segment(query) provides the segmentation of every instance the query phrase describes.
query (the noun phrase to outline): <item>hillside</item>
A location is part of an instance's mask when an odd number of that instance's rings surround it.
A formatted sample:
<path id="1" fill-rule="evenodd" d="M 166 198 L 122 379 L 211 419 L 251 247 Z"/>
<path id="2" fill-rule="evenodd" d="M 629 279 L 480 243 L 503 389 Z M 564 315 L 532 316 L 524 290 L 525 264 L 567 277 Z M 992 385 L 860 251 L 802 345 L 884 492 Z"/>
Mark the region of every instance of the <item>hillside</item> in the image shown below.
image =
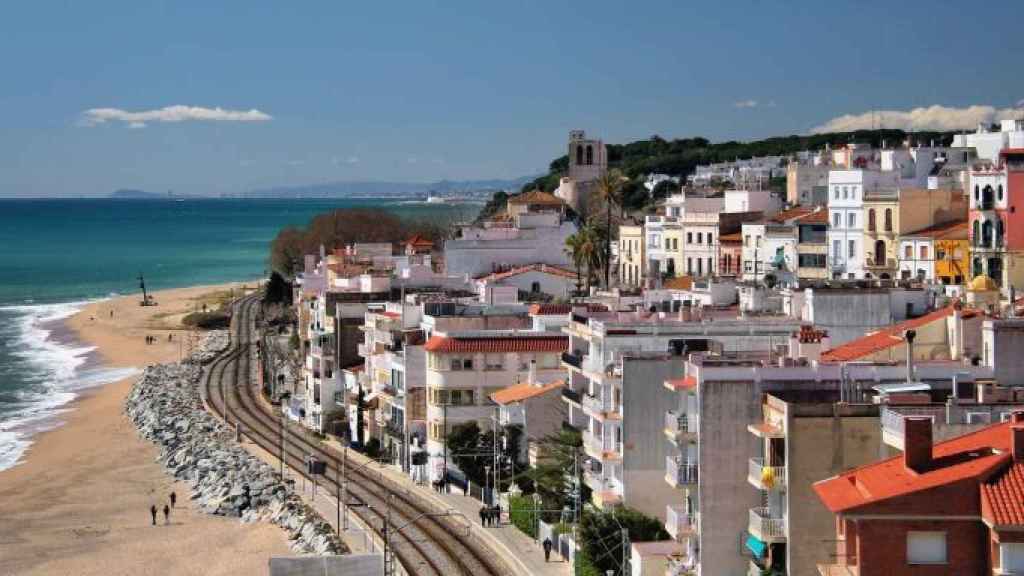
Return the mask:
<path id="1" fill-rule="evenodd" d="M 748 142 L 731 141 L 715 143 L 701 137 L 666 140 L 656 135 L 648 139 L 625 144 L 607 144 L 609 167 L 619 169 L 632 180 L 629 191 L 633 194 L 632 205 L 641 205 L 640 197 L 647 193 L 639 183 L 639 178 L 649 173 L 660 173 L 684 177 L 692 173 L 696 166 L 761 156 L 792 154 L 804 150 L 820 150 L 827 144 L 834 146 L 855 142 L 880 146 L 884 139 L 890 146 L 903 142 L 909 136 L 904 130 L 880 129 L 851 132 L 784 136 Z M 549 173 L 525 184 L 523 190 L 539 188 L 549 192 L 557 188 L 559 179 L 568 169 L 568 156 L 563 156 L 550 162 Z M 934 140 L 937 145 L 951 143 L 954 132 L 917 132 L 912 134 L 913 140 L 926 143 Z"/>

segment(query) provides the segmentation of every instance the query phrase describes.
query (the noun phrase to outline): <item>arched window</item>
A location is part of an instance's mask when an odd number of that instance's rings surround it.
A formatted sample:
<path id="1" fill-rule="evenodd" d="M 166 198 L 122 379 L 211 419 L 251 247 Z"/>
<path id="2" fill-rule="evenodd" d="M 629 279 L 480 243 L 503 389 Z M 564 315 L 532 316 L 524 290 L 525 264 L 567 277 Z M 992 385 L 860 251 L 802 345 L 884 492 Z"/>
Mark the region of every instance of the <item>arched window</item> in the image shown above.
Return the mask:
<path id="1" fill-rule="evenodd" d="M 975 202 L 980 202 L 980 189 L 979 185 L 975 184 L 974 190 Z"/>
<path id="2" fill-rule="evenodd" d="M 586 149 L 586 164 L 588 165 L 592 165 L 593 163 L 593 150 L 592 146 L 588 145 Z"/>
<path id="3" fill-rule="evenodd" d="M 1004 189 L 1002 184 L 998 184 L 997 194 L 997 198 L 999 202 L 1003 201 L 1004 195 Z"/>
<path id="4" fill-rule="evenodd" d="M 973 244 L 976 246 L 979 245 L 980 235 L 979 220 L 974 220 L 972 228 L 973 228 L 972 233 Z"/>
<path id="5" fill-rule="evenodd" d="M 583 147 L 580 145 L 578 145 L 576 151 L 576 164 L 578 165 L 582 165 L 583 163 Z"/>
<path id="6" fill-rule="evenodd" d="M 986 185 L 982 190 L 982 209 L 985 210 L 991 209 L 994 201 L 994 191 L 990 185 Z"/>
<path id="7" fill-rule="evenodd" d="M 884 240 L 877 240 L 874 246 L 875 252 L 874 257 L 874 261 L 877 266 L 884 266 L 886 262 L 886 244 Z"/>
<path id="8" fill-rule="evenodd" d="M 995 228 L 995 246 L 1000 248 L 1003 244 L 1004 234 L 1004 224 L 1002 219 L 997 218 Z"/>
<path id="9" fill-rule="evenodd" d="M 541 286 L 540 282 L 532 282 L 531 287 L 531 292 L 534 293 L 540 293 L 541 291 Z"/>
<path id="10" fill-rule="evenodd" d="M 991 220 L 985 220 L 981 227 L 982 232 L 982 236 L 981 247 L 992 247 L 993 235 L 993 224 Z"/>
<path id="11" fill-rule="evenodd" d="M 891 208 L 887 208 L 885 212 L 885 232 L 892 232 L 893 230 L 892 216 L 892 212 Z"/>
<path id="12" fill-rule="evenodd" d="M 876 230 L 876 214 L 875 209 L 871 208 L 873 209 L 869 209 L 868 216 L 868 230 L 872 232 Z"/>

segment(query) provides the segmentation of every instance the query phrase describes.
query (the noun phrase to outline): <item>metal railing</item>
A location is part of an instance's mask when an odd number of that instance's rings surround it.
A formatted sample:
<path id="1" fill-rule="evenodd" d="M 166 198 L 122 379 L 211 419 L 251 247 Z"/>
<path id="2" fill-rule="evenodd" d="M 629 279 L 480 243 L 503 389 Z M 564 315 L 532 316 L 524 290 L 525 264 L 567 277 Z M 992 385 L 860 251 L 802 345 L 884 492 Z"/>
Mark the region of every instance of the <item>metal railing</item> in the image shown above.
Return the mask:
<path id="1" fill-rule="evenodd" d="M 699 514 L 695 513 L 687 513 L 686 508 L 682 506 L 667 505 L 666 508 L 666 519 L 665 524 L 666 530 L 674 539 L 678 540 L 681 536 L 696 532 L 698 528 Z"/>
<path id="2" fill-rule="evenodd" d="M 905 417 L 923 416 L 932 418 L 934 423 L 935 419 L 945 420 L 946 407 L 943 403 L 942 405 L 918 406 L 908 406 L 897 409 L 886 406 L 881 407 L 880 418 L 883 432 L 899 438 L 903 438 Z"/>
<path id="3" fill-rule="evenodd" d="M 666 456 L 666 476 L 676 485 L 696 484 L 698 480 L 698 463 L 687 461 L 679 457 Z"/>
<path id="4" fill-rule="evenodd" d="M 582 359 L 581 355 L 572 354 L 567 352 L 563 352 L 561 358 L 563 362 L 574 367 L 579 368 L 581 367 Z"/>
<path id="5" fill-rule="evenodd" d="M 582 406 L 587 410 L 598 413 L 607 413 L 611 412 L 610 402 L 598 397 L 586 393 L 582 395 Z"/>
<path id="6" fill-rule="evenodd" d="M 786 521 L 784 517 L 771 517 L 770 510 L 766 507 L 756 507 L 749 510 L 749 524 L 748 528 L 751 533 L 765 541 L 782 539 L 786 537 Z"/>
<path id="7" fill-rule="evenodd" d="M 562 396 L 568 400 L 578 404 L 582 401 L 580 392 L 567 387 L 562 387 Z"/>
<path id="8" fill-rule="evenodd" d="M 698 432 L 698 414 L 681 413 L 672 409 L 665 412 L 665 429 L 671 433 L 677 436 L 681 434 L 694 434 Z"/>
<path id="9" fill-rule="evenodd" d="M 769 488 L 765 483 L 766 475 L 766 471 L 770 471 L 772 487 L 778 487 L 785 486 L 786 482 L 786 466 L 766 466 L 763 458 L 751 458 L 749 461 L 749 468 L 748 473 L 749 477 L 755 480 L 760 485 Z"/>

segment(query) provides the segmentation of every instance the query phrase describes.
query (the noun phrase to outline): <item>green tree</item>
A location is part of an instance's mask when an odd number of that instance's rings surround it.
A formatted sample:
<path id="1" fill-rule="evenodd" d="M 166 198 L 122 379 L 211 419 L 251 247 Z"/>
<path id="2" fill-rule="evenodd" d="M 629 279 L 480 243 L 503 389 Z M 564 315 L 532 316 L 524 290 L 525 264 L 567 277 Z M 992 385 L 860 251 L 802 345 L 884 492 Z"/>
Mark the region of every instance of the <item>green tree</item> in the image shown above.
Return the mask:
<path id="1" fill-rule="evenodd" d="M 589 500 L 589 490 L 581 481 L 581 457 L 582 437 L 580 431 L 566 427 L 557 432 L 542 438 L 539 443 L 541 456 L 536 466 L 530 469 L 528 474 L 532 480 L 533 489 L 540 497 L 541 503 L 540 508 L 545 511 L 541 516 L 548 522 L 560 521 L 558 513 L 549 511 L 569 509 L 573 508 L 572 493 L 574 486 L 578 485 L 585 491 L 581 496 L 581 503 Z M 575 480 L 573 474 L 575 470 L 576 474 Z"/>
<path id="2" fill-rule="evenodd" d="M 622 187 L 626 179 L 619 170 L 614 169 L 608 171 L 597 180 L 597 198 L 604 206 L 606 218 L 603 265 L 604 273 L 604 285 L 607 290 L 610 286 L 611 243 L 613 235 L 612 230 L 612 215 L 615 208 L 622 205 Z"/>
<path id="3" fill-rule="evenodd" d="M 680 190 L 680 185 L 672 180 L 663 180 L 656 185 L 652 191 L 651 195 L 653 199 L 657 200 L 666 198 L 676 193 Z"/>
<path id="4" fill-rule="evenodd" d="M 265 288 L 263 302 L 269 304 L 280 304 L 291 305 L 292 299 L 292 286 L 278 271 L 273 271 Z"/>
<path id="5" fill-rule="evenodd" d="M 628 557 L 629 550 L 624 549 L 624 542 L 665 540 L 670 537 L 658 519 L 646 516 L 635 510 L 627 508 L 617 508 L 607 511 L 586 511 L 582 518 L 580 528 L 580 537 L 583 554 L 590 565 L 597 569 L 599 574 L 605 574 L 609 569 L 622 574 L 624 558 Z"/>
<path id="6" fill-rule="evenodd" d="M 361 447 L 364 445 L 364 439 L 365 435 L 364 430 L 364 424 L 366 404 L 365 399 L 365 393 L 361 385 L 357 392 L 356 431 L 356 435 L 357 445 Z"/>

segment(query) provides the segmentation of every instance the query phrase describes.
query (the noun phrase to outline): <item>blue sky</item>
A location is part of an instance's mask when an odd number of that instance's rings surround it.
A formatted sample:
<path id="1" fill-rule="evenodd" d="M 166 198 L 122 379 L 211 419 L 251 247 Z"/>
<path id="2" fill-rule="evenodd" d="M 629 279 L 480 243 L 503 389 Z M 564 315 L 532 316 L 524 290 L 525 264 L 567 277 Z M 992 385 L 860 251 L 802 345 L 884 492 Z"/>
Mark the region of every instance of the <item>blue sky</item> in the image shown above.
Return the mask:
<path id="1" fill-rule="evenodd" d="M 657 134 L 667 137 L 702 135 L 716 141 L 808 132 L 844 115 L 886 109 L 890 122 L 961 124 L 978 116 L 996 116 L 1024 98 L 1019 29 L 1024 3 L 991 1 L 975 7 L 949 2 L 774 3 L 770 2 L 332 2 L 328 3 L 52 2 L 7 3 L 0 14 L 0 196 L 98 196 L 120 187 L 200 193 L 234 192 L 259 187 L 362 179 L 416 181 L 520 176 L 545 171 L 548 161 L 561 153 L 568 130 L 580 127 L 611 142 L 625 142 Z M 174 106 L 198 107 L 205 110 L 162 110 Z M 910 113 L 914 108 L 945 107 Z"/>

